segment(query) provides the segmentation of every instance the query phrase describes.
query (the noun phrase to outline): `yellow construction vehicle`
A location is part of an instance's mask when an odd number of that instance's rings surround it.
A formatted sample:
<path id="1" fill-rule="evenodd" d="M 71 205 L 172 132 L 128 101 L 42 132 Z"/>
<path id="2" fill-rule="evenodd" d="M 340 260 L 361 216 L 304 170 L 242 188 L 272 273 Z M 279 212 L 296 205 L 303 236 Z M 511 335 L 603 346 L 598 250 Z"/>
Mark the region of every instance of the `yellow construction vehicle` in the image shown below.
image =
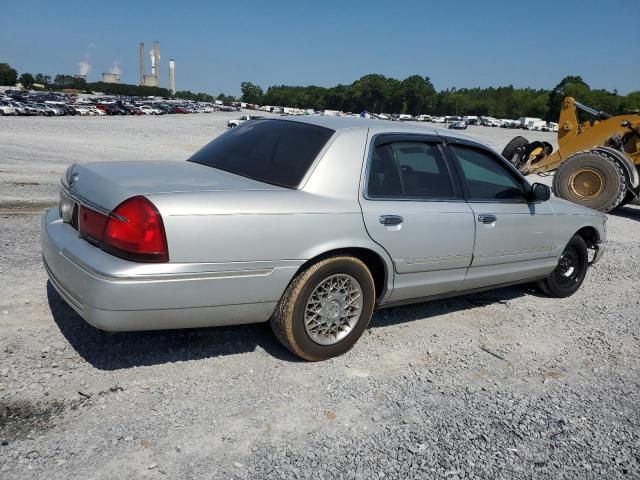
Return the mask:
<path id="1" fill-rule="evenodd" d="M 581 104 L 569 96 L 563 100 L 558 127 L 558 148 L 555 152 L 548 142 L 529 142 L 522 136 L 515 137 L 507 145 L 502 154 L 524 174 L 541 173 L 556 171 L 553 180 L 553 189 L 556 196 L 601 211 L 608 212 L 637 198 L 640 194 L 640 115 L 628 115 L 612 116 Z M 578 109 L 594 117 L 581 123 L 578 119 Z"/>

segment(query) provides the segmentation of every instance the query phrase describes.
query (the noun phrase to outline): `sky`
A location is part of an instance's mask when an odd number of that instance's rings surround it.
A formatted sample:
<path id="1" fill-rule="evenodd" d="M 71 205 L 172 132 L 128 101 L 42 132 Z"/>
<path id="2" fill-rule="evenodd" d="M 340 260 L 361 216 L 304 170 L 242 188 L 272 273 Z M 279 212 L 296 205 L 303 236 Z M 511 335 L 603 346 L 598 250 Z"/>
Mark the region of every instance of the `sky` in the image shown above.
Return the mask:
<path id="1" fill-rule="evenodd" d="M 429 77 L 437 89 L 512 85 L 516 87 L 553 88 L 565 75 L 580 75 L 593 88 L 617 89 L 622 95 L 640 89 L 640 37 L 638 0 L 539 0 L 523 2 L 510 0 L 404 1 L 352 0 L 190 1 L 140 0 L 99 2 L 68 0 L 61 2 L 31 0 L 27 2 L 13 1 L 3 2 L 0 35 L 0 63 L 7 62 L 20 73 L 69 74 L 78 73 L 78 63 L 85 61 L 91 65 L 87 81 L 99 81 L 103 72 L 109 72 L 117 61 L 123 83 L 139 83 L 139 42 L 145 42 L 147 74 L 150 68 L 149 53 L 155 39 L 161 43 L 161 86 L 168 87 L 168 60 L 176 59 L 176 90 L 239 95 L 241 81 L 250 81 L 265 88 L 274 84 L 332 86 L 340 83 L 348 84 L 370 72 L 401 79 L 413 74 Z"/>

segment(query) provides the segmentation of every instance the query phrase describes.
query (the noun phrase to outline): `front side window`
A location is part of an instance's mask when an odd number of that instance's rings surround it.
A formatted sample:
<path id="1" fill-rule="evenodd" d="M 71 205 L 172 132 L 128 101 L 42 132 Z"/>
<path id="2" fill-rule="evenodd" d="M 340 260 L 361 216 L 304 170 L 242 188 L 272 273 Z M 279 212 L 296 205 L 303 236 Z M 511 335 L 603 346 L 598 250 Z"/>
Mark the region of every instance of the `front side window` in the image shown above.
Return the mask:
<path id="1" fill-rule="evenodd" d="M 454 192 L 450 176 L 444 159 L 437 145 L 423 142 L 394 142 L 375 147 L 372 155 L 368 183 L 368 196 L 376 198 L 393 197 L 397 198 L 434 199 L 454 199 Z"/>
<path id="2" fill-rule="evenodd" d="M 194 154 L 188 161 L 205 165 L 259 181 L 289 188 L 297 188 L 317 156 L 334 133 L 331 129 L 303 123 L 283 120 L 265 120 L 247 121 L 221 135 Z"/>
<path id="3" fill-rule="evenodd" d="M 462 172 L 469 189 L 469 200 L 482 201 L 508 200 L 520 202 L 525 200 L 525 195 L 523 185 L 515 179 L 511 172 L 495 157 L 486 152 L 476 149 L 459 145 L 452 145 L 461 167 Z"/>

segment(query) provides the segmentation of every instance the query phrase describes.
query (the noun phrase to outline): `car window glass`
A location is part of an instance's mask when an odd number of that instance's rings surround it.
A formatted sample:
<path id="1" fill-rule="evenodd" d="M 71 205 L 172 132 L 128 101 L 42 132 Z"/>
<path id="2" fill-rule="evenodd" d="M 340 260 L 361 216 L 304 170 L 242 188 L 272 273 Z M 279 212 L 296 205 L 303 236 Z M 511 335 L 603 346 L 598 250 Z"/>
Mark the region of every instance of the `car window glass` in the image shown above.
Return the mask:
<path id="1" fill-rule="evenodd" d="M 209 166 L 260 181 L 289 188 L 297 188 L 314 160 L 333 134 L 333 130 L 318 126 L 283 120 L 265 120 L 246 121 L 221 135 L 193 155 L 189 161 Z"/>
<path id="2" fill-rule="evenodd" d="M 392 151 L 389 145 L 382 145 L 375 148 L 372 154 L 369 177 L 368 188 L 368 194 L 373 197 L 398 197 L 402 196 L 402 191 L 399 170 Z"/>
<path id="3" fill-rule="evenodd" d="M 472 148 L 456 145 L 452 147 L 458 159 L 469 190 L 470 200 L 503 200 L 524 201 L 525 197 L 523 187 L 497 158 L 485 152 Z"/>
<path id="4" fill-rule="evenodd" d="M 433 199 L 439 199 L 454 198 L 454 193 L 450 176 L 443 157 L 437 145 L 421 142 L 396 142 L 378 146 L 373 150 L 368 181 L 368 194 L 373 197 L 399 197 Z"/>
<path id="5" fill-rule="evenodd" d="M 436 199 L 441 198 L 453 198 L 454 194 L 450 177 L 443 157 L 437 145 L 419 142 L 397 142 L 392 144 L 393 153 L 400 168 L 404 189 L 404 196 Z"/>

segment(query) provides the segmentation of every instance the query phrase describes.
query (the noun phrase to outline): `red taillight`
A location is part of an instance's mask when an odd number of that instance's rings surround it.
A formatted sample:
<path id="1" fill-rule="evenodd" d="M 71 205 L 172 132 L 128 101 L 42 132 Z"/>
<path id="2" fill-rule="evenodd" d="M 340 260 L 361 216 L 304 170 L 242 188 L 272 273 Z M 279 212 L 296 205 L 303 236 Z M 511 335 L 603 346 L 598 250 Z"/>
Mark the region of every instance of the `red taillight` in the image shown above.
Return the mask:
<path id="1" fill-rule="evenodd" d="M 100 243 L 106 225 L 109 217 L 106 215 L 93 210 L 84 206 L 80 206 L 79 213 L 79 231 L 81 236 L 94 243 Z"/>
<path id="2" fill-rule="evenodd" d="M 82 236 L 99 245 L 103 250 L 125 259 L 140 262 L 168 262 L 168 250 L 165 232 L 161 216 L 153 204 L 143 196 L 136 196 L 125 201 L 115 208 L 108 217 L 85 207 L 80 208 L 80 232 Z"/>

